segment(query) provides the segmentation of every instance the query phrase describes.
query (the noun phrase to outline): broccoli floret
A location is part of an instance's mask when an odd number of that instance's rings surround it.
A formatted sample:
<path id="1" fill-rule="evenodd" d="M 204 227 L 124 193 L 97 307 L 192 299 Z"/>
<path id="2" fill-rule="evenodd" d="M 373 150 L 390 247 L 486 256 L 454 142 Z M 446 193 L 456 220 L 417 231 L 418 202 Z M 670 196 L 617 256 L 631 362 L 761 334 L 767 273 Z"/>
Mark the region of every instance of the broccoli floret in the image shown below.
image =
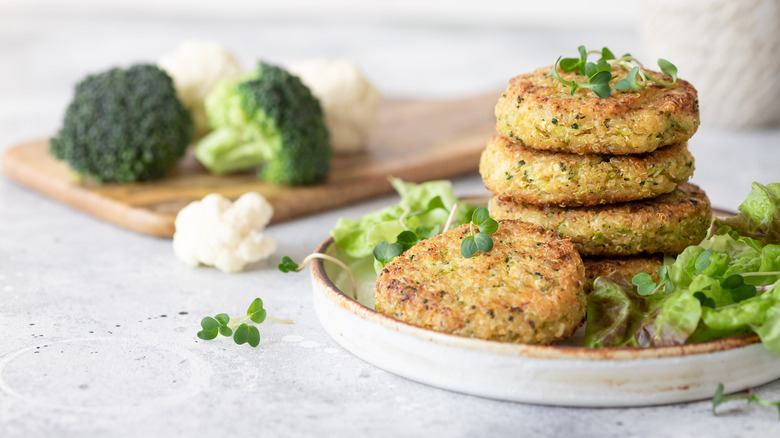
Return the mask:
<path id="1" fill-rule="evenodd" d="M 127 69 L 115 68 L 102 73 L 87 76 L 76 87 L 73 100 L 67 108 L 61 130 L 50 142 L 50 152 L 54 157 L 66 161 L 74 172 L 87 175 L 99 182 L 134 182 L 161 178 L 171 166 L 183 156 L 192 137 L 193 123 L 190 115 L 177 98 L 171 78 L 155 66 L 140 64 Z"/>
<path id="2" fill-rule="evenodd" d="M 322 110 L 319 102 L 299 79 L 281 68 L 261 62 L 255 71 L 231 81 L 220 83 L 207 97 L 205 103 L 207 115 L 214 131 L 202 139 L 195 148 L 196 158 L 213 173 L 220 174 L 256 168 L 260 165 L 259 177 L 274 184 L 295 185 L 309 184 L 321 180 L 328 171 L 332 152 Z"/>

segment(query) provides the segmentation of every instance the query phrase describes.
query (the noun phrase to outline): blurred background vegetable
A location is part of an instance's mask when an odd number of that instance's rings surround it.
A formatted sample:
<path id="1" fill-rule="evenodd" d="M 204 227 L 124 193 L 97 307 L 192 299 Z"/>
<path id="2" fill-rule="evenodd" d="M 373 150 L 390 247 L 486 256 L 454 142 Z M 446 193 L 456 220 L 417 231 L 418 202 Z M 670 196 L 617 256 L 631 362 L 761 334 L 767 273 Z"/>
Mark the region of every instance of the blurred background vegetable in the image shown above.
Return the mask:
<path id="1" fill-rule="evenodd" d="M 154 65 L 138 64 L 127 69 L 117 68 L 85 77 L 76 87 L 73 99 L 66 111 L 62 127 L 56 136 L 51 139 L 50 151 L 56 158 L 66 161 L 74 172 L 91 177 L 98 182 L 134 182 L 161 178 L 170 167 L 183 156 L 192 137 L 193 127 L 191 116 L 178 99 L 171 78 Z"/>
<path id="2" fill-rule="evenodd" d="M 194 139 L 200 138 L 211 130 L 206 115 L 203 102 L 206 96 L 219 81 L 233 78 L 244 72 L 241 64 L 235 55 L 225 47 L 217 43 L 195 40 L 187 40 L 180 44 L 174 52 L 163 55 L 158 60 L 157 65 L 172 77 L 179 99 L 190 112 L 195 126 Z"/>
<path id="3" fill-rule="evenodd" d="M 335 153 L 354 153 L 365 149 L 372 129 L 375 124 L 382 99 L 382 95 L 363 73 L 355 62 L 345 59 L 328 59 L 322 58 L 294 62 L 287 65 L 289 73 L 299 76 L 301 80 L 319 100 L 325 116 L 325 120 L 330 136 L 331 145 Z"/>
<path id="4" fill-rule="evenodd" d="M 198 143 L 195 150 L 196 157 L 208 169 L 217 175 L 260 167 L 258 174 L 260 178 L 275 184 L 296 185 L 315 183 L 325 177 L 328 170 L 332 153 L 322 110 L 319 101 L 301 81 L 282 68 L 261 62 L 255 70 L 231 81 L 220 82 L 206 98 L 205 105 L 210 124 L 215 129 Z"/>

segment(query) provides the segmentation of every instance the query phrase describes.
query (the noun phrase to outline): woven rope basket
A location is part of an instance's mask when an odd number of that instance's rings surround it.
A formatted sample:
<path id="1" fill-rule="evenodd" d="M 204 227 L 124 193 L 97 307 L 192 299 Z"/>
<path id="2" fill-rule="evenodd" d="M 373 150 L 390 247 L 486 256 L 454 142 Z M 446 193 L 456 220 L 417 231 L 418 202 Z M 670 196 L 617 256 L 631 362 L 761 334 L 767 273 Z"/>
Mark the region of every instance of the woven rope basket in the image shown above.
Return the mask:
<path id="1" fill-rule="evenodd" d="M 734 128 L 742 128 L 780 125 L 780 0 L 643 0 L 640 11 L 643 41 L 648 56 L 646 66 L 656 65 L 652 61 L 660 57 L 667 59 L 678 67 L 680 77 L 692 83 L 698 89 L 702 124 Z"/>

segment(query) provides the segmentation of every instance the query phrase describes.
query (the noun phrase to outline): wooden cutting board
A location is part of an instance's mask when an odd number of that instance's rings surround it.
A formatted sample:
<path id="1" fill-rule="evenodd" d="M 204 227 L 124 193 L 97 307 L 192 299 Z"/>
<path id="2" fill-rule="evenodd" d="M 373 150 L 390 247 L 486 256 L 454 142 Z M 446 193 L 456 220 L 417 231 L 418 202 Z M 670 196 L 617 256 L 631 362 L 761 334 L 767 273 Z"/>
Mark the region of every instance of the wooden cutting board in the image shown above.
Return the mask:
<path id="1" fill-rule="evenodd" d="M 366 151 L 356 155 L 334 157 L 328 179 L 321 184 L 302 187 L 281 187 L 257 181 L 254 172 L 220 177 L 209 174 L 190 153 L 162 180 L 133 184 L 111 184 L 97 185 L 92 181 L 76 181 L 66 164 L 52 158 L 48 152 L 48 139 L 17 145 L 5 151 L 2 162 L 3 170 L 12 180 L 101 219 L 138 232 L 167 238 L 173 236 L 175 215 L 184 206 L 211 193 L 219 193 L 234 200 L 245 192 L 256 191 L 266 197 L 276 210 L 271 222 L 279 222 L 341 206 L 391 192 L 392 188 L 387 179 L 389 175 L 416 182 L 448 178 L 477 171 L 480 154 L 489 138 L 493 135 L 495 122 L 493 111 L 499 93 L 452 101 L 387 100 L 380 111 L 378 122 Z"/>

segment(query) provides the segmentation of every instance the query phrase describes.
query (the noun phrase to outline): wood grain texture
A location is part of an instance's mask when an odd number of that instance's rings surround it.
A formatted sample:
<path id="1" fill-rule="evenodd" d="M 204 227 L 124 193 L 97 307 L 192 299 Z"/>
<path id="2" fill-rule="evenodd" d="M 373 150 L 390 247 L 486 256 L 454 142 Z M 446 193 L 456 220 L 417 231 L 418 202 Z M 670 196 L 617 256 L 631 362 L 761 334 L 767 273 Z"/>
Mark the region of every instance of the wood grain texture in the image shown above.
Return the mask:
<path id="1" fill-rule="evenodd" d="M 480 153 L 494 131 L 493 109 L 499 93 L 491 94 L 455 101 L 435 101 L 389 100 L 381 108 L 378 122 L 366 151 L 355 155 L 334 157 L 327 180 L 317 185 L 298 187 L 281 187 L 257 181 L 254 172 L 219 177 L 209 174 L 190 153 L 162 180 L 133 184 L 96 184 L 90 180 L 76 181 L 65 163 L 56 160 L 48 153 L 48 139 L 17 145 L 5 151 L 2 162 L 3 171 L 16 182 L 101 219 L 141 233 L 162 237 L 172 237 L 175 217 L 184 206 L 213 192 L 234 199 L 249 191 L 256 191 L 266 197 L 276 210 L 271 223 L 283 221 L 341 206 L 391 192 L 392 188 L 387 179 L 389 175 L 416 182 L 448 178 L 477 171 Z"/>

